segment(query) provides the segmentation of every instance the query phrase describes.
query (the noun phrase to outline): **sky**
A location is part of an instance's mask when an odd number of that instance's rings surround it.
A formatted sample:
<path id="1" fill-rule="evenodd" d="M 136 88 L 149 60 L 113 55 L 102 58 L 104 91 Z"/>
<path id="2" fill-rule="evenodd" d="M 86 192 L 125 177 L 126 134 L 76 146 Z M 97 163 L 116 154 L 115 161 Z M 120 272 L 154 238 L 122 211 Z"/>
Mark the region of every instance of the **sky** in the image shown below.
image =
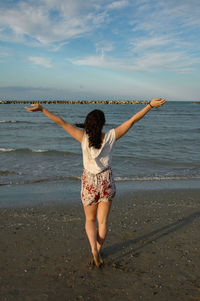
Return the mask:
<path id="1" fill-rule="evenodd" d="M 200 101 L 200 0 L 126 0 L 107 1 L 99 0 L 31 0 L 23 1 L 15 0 L 0 0 L 0 100 L 11 99 L 35 100 L 56 99 L 85 99 L 148 100 L 155 97 L 161 97 L 169 100 L 190 101 Z"/>

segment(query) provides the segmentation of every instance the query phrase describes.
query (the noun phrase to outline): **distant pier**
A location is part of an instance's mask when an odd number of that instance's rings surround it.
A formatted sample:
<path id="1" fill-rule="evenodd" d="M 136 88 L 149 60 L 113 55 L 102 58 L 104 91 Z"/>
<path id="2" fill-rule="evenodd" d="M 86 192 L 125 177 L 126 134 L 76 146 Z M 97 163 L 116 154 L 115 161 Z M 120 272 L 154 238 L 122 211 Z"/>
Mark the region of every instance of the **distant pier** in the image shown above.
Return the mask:
<path id="1" fill-rule="evenodd" d="M 85 100 L 87 101 L 79 100 L 42 100 L 28 101 L 20 100 L 22 101 L 12 100 L 2 100 L 4 101 L 0 101 L 0 104 L 32 104 L 36 103 L 41 104 L 147 104 L 150 102 L 146 100 L 144 101 L 134 100 Z"/>

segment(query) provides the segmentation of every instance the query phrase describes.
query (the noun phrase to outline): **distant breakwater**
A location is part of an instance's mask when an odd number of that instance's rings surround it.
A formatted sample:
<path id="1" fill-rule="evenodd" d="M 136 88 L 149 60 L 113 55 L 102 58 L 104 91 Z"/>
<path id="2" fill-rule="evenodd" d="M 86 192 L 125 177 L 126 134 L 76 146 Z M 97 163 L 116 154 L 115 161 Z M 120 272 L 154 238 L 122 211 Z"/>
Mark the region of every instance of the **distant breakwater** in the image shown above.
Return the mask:
<path id="1" fill-rule="evenodd" d="M 12 101 L 7 100 L 4 101 L 0 101 L 0 104 L 32 104 L 36 103 L 43 104 L 148 104 L 149 102 L 149 101 L 129 100 L 90 100 L 86 101 L 78 100 L 45 100 L 25 101 L 21 100 L 23 101 L 11 100 Z"/>

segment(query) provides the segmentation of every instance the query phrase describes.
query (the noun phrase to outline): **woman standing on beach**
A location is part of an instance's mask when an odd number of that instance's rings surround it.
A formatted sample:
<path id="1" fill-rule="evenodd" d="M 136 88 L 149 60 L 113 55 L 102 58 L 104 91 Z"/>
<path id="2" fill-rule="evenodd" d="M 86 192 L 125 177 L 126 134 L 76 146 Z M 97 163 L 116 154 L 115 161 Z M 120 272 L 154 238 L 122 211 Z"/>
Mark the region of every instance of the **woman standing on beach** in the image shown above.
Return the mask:
<path id="1" fill-rule="evenodd" d="M 32 104 L 33 108 L 25 107 L 28 111 L 33 112 L 40 111 L 53 121 L 64 128 L 72 137 L 80 142 L 82 147 L 84 169 L 82 176 L 81 196 L 85 214 L 86 221 L 85 224 L 86 233 L 89 241 L 94 262 L 97 267 L 101 266 L 103 263 L 100 253 L 103 243 L 104 243 L 107 231 L 107 221 L 113 198 L 115 195 L 115 185 L 110 165 L 111 163 L 111 152 L 114 145 L 115 141 L 122 137 L 133 125 L 141 119 L 153 108 L 162 106 L 166 101 L 165 99 L 155 98 L 141 110 L 116 128 L 110 130 L 106 133 L 101 132 L 105 123 L 105 117 L 103 112 L 99 110 L 95 110 L 89 113 L 86 118 L 84 124 L 84 129 L 80 129 L 65 121 L 60 117 L 52 113 L 42 106 L 38 104 Z M 96 220 L 98 223 L 98 230 L 96 226 Z"/>

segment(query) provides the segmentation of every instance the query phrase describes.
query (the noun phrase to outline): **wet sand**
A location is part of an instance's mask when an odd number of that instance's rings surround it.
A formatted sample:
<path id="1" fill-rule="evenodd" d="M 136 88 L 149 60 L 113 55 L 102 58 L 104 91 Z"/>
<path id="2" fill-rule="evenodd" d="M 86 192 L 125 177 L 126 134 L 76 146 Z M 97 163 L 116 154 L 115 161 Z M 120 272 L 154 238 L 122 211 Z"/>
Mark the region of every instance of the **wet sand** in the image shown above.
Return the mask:
<path id="1" fill-rule="evenodd" d="M 200 190 L 175 190 L 171 191 L 138 192 L 124 196 L 118 196 L 113 203 L 109 223 L 109 229 L 103 252 L 105 263 L 104 267 L 99 269 L 88 264 L 91 258 L 89 246 L 84 229 L 84 216 L 81 204 L 56 206 L 52 205 L 28 208 L 0 209 L 0 301 L 30 301 L 99 300 L 129 300 L 133 301 L 142 300 L 167 300 L 171 301 L 186 300 L 200 300 Z"/>

